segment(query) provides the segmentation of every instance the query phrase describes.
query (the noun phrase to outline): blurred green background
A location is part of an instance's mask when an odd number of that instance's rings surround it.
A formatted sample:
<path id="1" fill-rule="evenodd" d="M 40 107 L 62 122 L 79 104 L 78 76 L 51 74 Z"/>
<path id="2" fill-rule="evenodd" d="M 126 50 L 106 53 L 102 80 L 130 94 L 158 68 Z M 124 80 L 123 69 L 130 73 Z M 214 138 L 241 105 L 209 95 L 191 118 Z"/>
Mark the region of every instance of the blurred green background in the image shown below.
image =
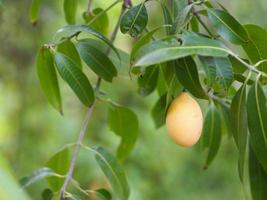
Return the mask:
<path id="1" fill-rule="evenodd" d="M 57 29 L 66 24 L 63 17 L 62 0 L 45 0 L 42 7 L 40 19 L 37 26 L 33 28 L 28 19 L 28 12 L 31 0 L 0 0 L 0 133 L 0 153 L 9 163 L 16 179 L 29 174 L 34 170 L 44 165 L 49 158 L 66 143 L 71 143 L 75 141 L 81 125 L 85 109 L 67 86 L 61 81 L 62 94 L 64 102 L 64 117 L 56 112 L 47 102 L 40 88 L 35 69 L 35 53 L 41 45 L 50 41 Z M 112 84 L 104 83 L 103 88 L 110 96 L 114 100 L 133 109 L 138 115 L 140 123 L 140 133 L 138 141 L 132 154 L 125 165 L 131 187 L 131 200 L 200 200 L 221 200 L 230 199 L 241 200 L 246 199 L 237 172 L 237 154 L 233 141 L 225 137 L 216 160 L 206 172 L 202 168 L 206 156 L 197 147 L 189 149 L 177 147 L 167 136 L 165 127 L 155 130 L 150 114 L 151 107 L 158 98 L 156 92 L 145 98 L 138 96 L 136 82 L 121 74 Z M 107 104 L 99 102 L 96 108 L 84 143 L 91 145 L 102 145 L 114 153 L 119 140 L 107 127 Z M 221 1 L 242 23 L 255 23 L 267 27 L 266 15 L 267 9 L 266 0 L 244 0 L 228 1 Z M 105 185 L 104 177 L 97 167 L 89 153 L 81 151 L 75 177 L 86 188 L 92 188 Z M 155 3 L 148 3 L 151 22 L 148 26 L 153 27 L 162 22 L 159 8 Z M 32 186 L 27 190 L 32 199 L 41 199 L 41 192 L 48 184 L 43 181 Z M 115 44 L 126 51 L 130 49 L 132 41 L 129 36 L 119 35 Z M 108 15 L 110 19 L 110 32 L 119 13 L 120 6 L 116 6 Z M 104 8 L 113 2 L 112 0 L 94 0 L 94 7 L 100 6 Z M 80 0 L 79 9 L 79 15 L 86 9 L 87 0 Z M 96 82 L 96 76 L 88 74 L 92 83 Z M 77 19 L 82 22 L 81 15 Z"/>

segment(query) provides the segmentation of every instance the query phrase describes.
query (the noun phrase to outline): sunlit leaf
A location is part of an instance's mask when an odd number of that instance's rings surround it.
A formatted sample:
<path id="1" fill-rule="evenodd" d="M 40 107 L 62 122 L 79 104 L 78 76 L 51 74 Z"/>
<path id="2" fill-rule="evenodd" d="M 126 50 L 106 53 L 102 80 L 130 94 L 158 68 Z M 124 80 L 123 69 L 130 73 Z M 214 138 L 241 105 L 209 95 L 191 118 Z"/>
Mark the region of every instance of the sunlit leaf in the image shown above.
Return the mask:
<path id="1" fill-rule="evenodd" d="M 56 71 L 55 69 L 53 56 L 49 48 L 45 47 L 42 47 L 39 51 L 37 57 L 37 72 L 41 87 L 45 94 L 50 104 L 57 110 L 61 113 L 62 113 L 62 105 L 59 87 L 57 77 Z"/>
<path id="2" fill-rule="evenodd" d="M 266 160 L 267 154 L 267 122 L 266 124 L 267 118 L 267 110 L 266 97 L 263 90 L 261 86 L 257 81 L 250 89 L 248 95 L 247 106 L 248 124 L 250 135 L 250 142 L 253 150 L 257 158 L 266 172 L 267 172 L 267 158 Z"/>
<path id="3" fill-rule="evenodd" d="M 85 75 L 83 73 L 77 64 L 63 54 L 61 53 L 56 53 L 55 56 L 55 62 L 60 75 L 65 80 L 75 93 L 83 104 L 86 106 L 91 106 L 94 101 L 94 92 L 92 87 L 89 81 Z"/>
<path id="4" fill-rule="evenodd" d="M 142 32 L 145 28 L 148 22 L 148 16 L 147 12 L 144 1 L 143 3 L 140 4 L 129 9 L 123 16 L 121 20 L 120 28 L 122 33 L 126 34 L 127 33 L 131 35 L 132 37 L 136 37 L 140 34 L 142 33 Z"/>
<path id="5" fill-rule="evenodd" d="M 178 79 L 185 89 L 186 89 L 194 96 L 198 98 L 207 99 L 207 96 L 201 85 L 200 80 L 199 82 L 199 77 L 196 64 L 192 58 L 193 57 L 184 57 L 186 58 L 182 58 L 176 61 L 176 68 L 175 68 Z"/>
<path id="6" fill-rule="evenodd" d="M 138 135 L 138 119 L 135 113 L 129 109 L 125 107 L 115 105 L 111 104 L 109 108 L 108 115 L 109 126 L 111 130 L 112 131 L 121 138 L 121 141 L 119 146 L 117 150 L 117 156 L 120 161 L 124 161 L 129 155 L 130 153 L 133 149 L 137 139 Z"/>
<path id="7" fill-rule="evenodd" d="M 81 57 L 90 68 L 100 77 L 109 82 L 112 82 L 112 80 L 116 75 L 117 77 L 117 72 L 116 68 L 108 57 L 97 48 L 90 44 L 90 42 L 85 41 L 81 41 L 83 42 L 80 42 L 76 45 L 79 53 Z"/>
<path id="8" fill-rule="evenodd" d="M 67 172 L 69 167 L 70 161 L 69 149 L 67 148 L 63 148 L 65 149 L 61 150 L 51 157 L 46 164 L 46 166 L 53 170 L 55 174 L 56 173 L 61 175 L 65 175 Z M 57 177 L 49 177 L 47 179 L 52 190 L 54 191 L 58 191 L 61 187 L 63 185 L 64 179 L 61 179 Z"/>
<path id="9" fill-rule="evenodd" d="M 208 16 L 218 33 L 225 39 L 230 41 L 235 44 L 242 44 L 246 42 L 248 42 L 248 36 L 246 31 L 242 25 L 232 16 L 228 13 L 222 10 L 216 9 L 208 9 Z"/>
<path id="10" fill-rule="evenodd" d="M 95 152 L 95 157 L 98 164 L 107 178 L 113 190 L 115 195 L 121 200 L 127 200 L 129 197 L 130 192 L 128 182 L 126 176 L 126 175 L 122 166 L 113 156 L 104 149 L 100 147 L 99 147 L 94 150 Z"/>
<path id="11" fill-rule="evenodd" d="M 65 18 L 68 24 L 75 24 L 76 18 L 76 13 L 78 4 L 78 0 L 64 0 L 64 4 L 63 4 L 65 16 Z"/>

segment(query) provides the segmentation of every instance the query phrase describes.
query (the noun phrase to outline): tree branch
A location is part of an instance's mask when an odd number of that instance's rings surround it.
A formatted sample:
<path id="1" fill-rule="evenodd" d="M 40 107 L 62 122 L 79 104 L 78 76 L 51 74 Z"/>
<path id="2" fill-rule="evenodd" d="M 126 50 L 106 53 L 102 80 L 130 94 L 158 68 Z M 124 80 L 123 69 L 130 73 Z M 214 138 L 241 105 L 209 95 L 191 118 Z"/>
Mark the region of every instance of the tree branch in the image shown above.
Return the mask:
<path id="1" fill-rule="evenodd" d="M 86 131 L 93 111 L 95 106 L 95 101 L 94 101 L 91 107 L 89 107 L 86 113 L 76 144 L 71 161 L 70 166 L 65 179 L 63 185 L 60 190 L 59 196 L 60 200 L 64 200 L 64 195 L 69 183 L 72 179 L 76 163 L 81 147 L 82 142 L 85 136 Z M 126 9 L 125 4 L 130 5 L 127 3 L 131 2 L 128 0 L 124 0 L 119 18 L 117 22 L 113 32 L 110 39 L 110 40 L 112 44 L 115 40 L 119 29 L 121 19 Z M 101 82 L 102 79 L 99 76 L 97 82 L 95 89 L 95 93 L 98 93 L 100 88 Z M 107 50 L 107 54 L 109 54 L 111 49 L 109 47 Z"/>

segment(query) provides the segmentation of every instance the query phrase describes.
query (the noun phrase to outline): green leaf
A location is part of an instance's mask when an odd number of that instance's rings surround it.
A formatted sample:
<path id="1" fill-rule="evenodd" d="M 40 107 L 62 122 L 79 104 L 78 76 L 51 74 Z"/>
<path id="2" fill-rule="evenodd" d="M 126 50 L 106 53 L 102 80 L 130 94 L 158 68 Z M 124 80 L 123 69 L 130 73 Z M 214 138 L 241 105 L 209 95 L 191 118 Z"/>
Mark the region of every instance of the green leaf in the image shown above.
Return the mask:
<path id="1" fill-rule="evenodd" d="M 205 99 L 207 99 L 207 96 L 201 85 L 200 80 L 199 82 L 199 77 L 196 64 L 192 58 L 193 57 L 186 57 L 176 61 L 176 74 L 180 82 L 184 87 L 186 89 L 194 96 L 198 98 Z"/>
<path id="2" fill-rule="evenodd" d="M 267 172 L 267 158 L 266 160 L 267 152 L 267 116 L 266 97 L 262 88 L 258 82 L 256 82 L 250 89 L 249 91 L 247 105 L 248 125 L 250 133 L 250 139 L 251 145 L 254 151 L 257 158 L 266 172 Z"/>
<path id="3" fill-rule="evenodd" d="M 51 157 L 47 163 L 46 162 L 46 167 L 48 167 L 54 171 L 54 173 L 62 175 L 65 175 L 67 172 L 69 167 L 70 161 L 69 149 L 68 148 L 64 148 Z M 54 192 L 58 191 L 61 187 L 63 185 L 64 179 L 60 179 L 57 177 L 49 177 L 47 179 L 51 188 Z"/>
<path id="4" fill-rule="evenodd" d="M 148 44 L 143 47 L 139 50 L 137 54 L 137 58 L 134 64 L 135 67 L 142 66 L 147 66 L 162 63 L 168 61 L 173 60 L 191 55 L 195 55 L 195 54 L 204 56 L 223 57 L 227 57 L 230 51 L 225 47 L 218 41 L 198 36 L 188 35 L 184 35 L 183 39 L 185 43 L 181 46 L 178 46 L 178 44 L 170 44 L 169 42 L 157 41 Z"/>
<path id="5" fill-rule="evenodd" d="M 54 61 L 52 53 L 51 53 L 49 48 L 45 47 L 42 47 L 39 51 L 37 57 L 37 72 L 41 87 L 45 94 L 47 98 L 49 103 L 57 110 L 61 113 L 62 113 L 62 105 L 60 93 L 57 76 L 56 71 L 54 65 Z"/>
<path id="6" fill-rule="evenodd" d="M 250 182 L 250 186 L 253 199 L 254 200 L 265 200 L 267 196 L 267 189 L 266 191 L 267 185 L 267 173 L 266 173 L 257 159 L 256 155 L 255 154 L 251 148 L 250 152 L 249 161 L 249 168 Z"/>
<path id="7" fill-rule="evenodd" d="M 77 48 L 79 53 L 81 57 L 90 68 L 99 76 L 105 80 L 109 82 L 112 82 L 112 80 L 116 75 L 117 77 L 117 72 L 116 68 L 108 57 L 97 48 L 90 44 L 90 42 L 82 41 L 77 44 Z"/>
<path id="8" fill-rule="evenodd" d="M 151 67 L 147 67 L 145 73 L 138 78 L 139 92 L 140 95 L 145 96 L 146 96 L 150 94 L 156 89 L 159 75 L 159 66 L 149 66 Z"/>
<path id="9" fill-rule="evenodd" d="M 204 57 L 200 57 L 201 62 L 202 61 L 208 80 L 210 86 L 213 87 L 214 91 L 226 95 L 228 90 L 231 85 L 233 81 L 233 71 L 231 63 L 228 58 L 220 58 Z"/>
<path id="10" fill-rule="evenodd" d="M 241 63 L 235 58 L 231 56 L 229 56 L 229 59 L 231 63 L 233 68 L 233 72 L 237 74 L 242 74 L 248 69 Z M 248 60 L 244 60 L 243 58 L 244 61 L 248 63 Z"/>
<path id="11" fill-rule="evenodd" d="M 214 9 L 208 9 L 208 16 L 213 25 L 219 34 L 225 39 L 235 44 L 242 44 L 248 42 L 248 36 L 246 31 L 242 25 L 232 16 L 228 13 L 222 10 Z"/>
<path id="12" fill-rule="evenodd" d="M 233 130 L 233 135 L 236 143 L 239 150 L 239 158 L 238 162 L 239 176 L 243 183 L 244 169 L 247 143 L 248 139 L 248 135 L 247 114 L 246 106 L 247 100 L 247 89 L 246 82 L 238 91 L 234 97 L 232 101 L 231 108 L 231 119 Z"/>
<path id="13" fill-rule="evenodd" d="M 138 119 L 135 113 L 129 109 L 125 107 L 120 106 L 111 104 L 109 108 L 108 115 L 108 120 L 110 129 L 117 135 L 121 137 L 121 141 L 119 146 L 117 150 L 117 156 L 120 161 L 125 161 L 131 152 L 132 151 L 137 139 L 138 135 Z"/>
<path id="14" fill-rule="evenodd" d="M 166 107 L 167 109 L 169 105 L 175 98 L 176 97 L 181 93 L 184 88 L 183 87 L 178 79 L 176 74 L 174 74 L 176 73 L 172 74 L 172 76 L 171 80 L 168 85 L 166 101 L 167 103 L 166 102 Z"/>
<path id="15" fill-rule="evenodd" d="M 61 77 L 65 80 L 75 93 L 83 104 L 88 107 L 91 106 L 94 101 L 94 91 L 89 81 L 85 75 L 76 64 L 70 59 L 63 54 L 59 53 L 55 53 L 55 60 L 57 68 Z"/>
<path id="16" fill-rule="evenodd" d="M 68 24 L 75 24 L 76 20 L 76 15 L 78 3 L 78 0 L 64 0 L 64 5 L 63 3 L 65 18 Z"/>
<path id="17" fill-rule="evenodd" d="M 190 15 L 191 10 L 195 4 L 193 3 L 190 4 L 186 6 L 181 10 L 180 11 L 176 17 L 174 21 L 174 29 L 179 31 L 183 29 L 185 26 L 190 20 L 189 13 Z"/>
<path id="18" fill-rule="evenodd" d="M 104 149 L 100 147 L 99 147 L 94 150 L 95 154 L 95 157 L 98 164 L 109 181 L 110 184 L 113 190 L 115 195 L 121 200 L 127 200 L 129 197 L 130 191 L 126 175 L 122 166 L 113 156 Z"/>
<path id="19" fill-rule="evenodd" d="M 169 25 L 173 26 L 171 25 L 173 25 L 173 20 L 169 10 L 164 3 L 161 2 L 160 4 L 162 9 L 164 20 L 164 24 Z M 173 34 L 173 32 L 172 27 L 170 27 L 168 26 L 164 29 L 166 30 L 166 34 L 169 35 Z"/>
<path id="20" fill-rule="evenodd" d="M 220 146 L 221 140 L 221 118 L 220 114 L 218 110 L 215 106 L 216 105 L 212 104 L 209 109 L 205 117 L 203 131 L 202 135 L 203 139 L 202 140 L 202 144 L 204 148 L 208 148 L 208 154 L 204 168 L 205 169 L 209 168 L 208 167 L 212 162 L 216 156 Z"/>
<path id="21" fill-rule="evenodd" d="M 127 33 L 131 35 L 132 37 L 136 37 L 140 34 L 141 34 L 147 25 L 148 21 L 148 16 L 147 12 L 144 1 L 143 3 L 140 4 L 129 9 L 123 16 L 121 20 L 120 26 L 121 32 L 125 34 Z"/>
<path id="22" fill-rule="evenodd" d="M 6 200 L 30 200 L 30 198 L 28 196 L 20 187 L 10 170 L 9 171 L 10 167 L 7 164 L 2 155 L 0 155 L 0 189 L 0 195 L 1 199 Z"/>
<path id="23" fill-rule="evenodd" d="M 260 61 L 263 60 L 267 59 L 267 47 L 266 49 L 267 43 L 267 30 L 259 26 L 253 24 L 249 24 L 244 26 L 249 35 L 249 42 L 245 44 L 243 44 L 243 47 L 249 58 L 253 64 L 255 64 Z M 267 73 L 267 64 L 265 63 L 264 63 L 258 67 L 261 70 Z"/>
<path id="24" fill-rule="evenodd" d="M 96 8 L 92 10 L 89 15 L 85 12 L 83 13 L 83 17 L 85 21 L 85 22 L 90 24 L 91 27 L 100 32 L 106 35 L 108 34 L 109 22 L 108 16 L 106 12 L 101 8 Z M 97 20 L 95 20 L 94 21 L 95 18 L 97 16 Z M 91 23 L 89 22 L 93 20 L 93 22 Z M 100 15 L 101 13 L 101 16 L 99 16 L 97 15 Z"/>
<path id="25" fill-rule="evenodd" d="M 152 116 L 155 126 L 157 129 L 164 125 L 165 123 L 166 115 L 167 101 L 166 103 L 167 95 L 168 94 L 165 94 L 161 96 L 153 107 L 151 112 Z"/>
<path id="26" fill-rule="evenodd" d="M 57 50 L 59 52 L 63 54 L 69 58 L 73 60 L 72 61 L 76 63 L 79 68 L 82 69 L 82 66 L 80 57 L 78 52 L 75 46 L 70 40 L 67 40 L 63 42 L 58 45 Z"/>
<path id="27" fill-rule="evenodd" d="M 49 168 L 45 167 L 43 168 L 41 168 L 34 171 L 32 173 L 30 176 L 24 177 L 21 179 L 20 178 L 20 183 L 23 188 L 25 188 L 43 179 L 48 177 L 52 177 L 56 175 L 54 171 Z"/>
<path id="28" fill-rule="evenodd" d="M 52 200 L 54 196 L 53 191 L 47 188 L 48 189 L 45 189 L 42 193 L 42 200 Z"/>
<path id="29" fill-rule="evenodd" d="M 97 196 L 101 199 L 99 200 L 111 200 L 112 198 L 112 197 L 109 191 L 105 189 L 101 188 L 103 189 L 99 189 L 95 191 Z"/>
<path id="30" fill-rule="evenodd" d="M 89 26 L 85 25 L 68 25 L 59 29 L 56 33 L 54 37 L 54 41 L 55 43 L 60 42 L 61 39 L 63 38 L 67 38 L 72 37 L 80 33 L 81 32 L 87 33 L 96 37 L 106 43 L 117 55 L 120 60 L 120 58 L 119 54 L 116 49 L 110 41 L 102 34 Z"/>
<path id="31" fill-rule="evenodd" d="M 30 20 L 33 25 L 36 25 L 37 23 L 37 21 L 38 19 L 41 6 L 42 0 L 32 0 L 30 11 L 29 16 Z"/>

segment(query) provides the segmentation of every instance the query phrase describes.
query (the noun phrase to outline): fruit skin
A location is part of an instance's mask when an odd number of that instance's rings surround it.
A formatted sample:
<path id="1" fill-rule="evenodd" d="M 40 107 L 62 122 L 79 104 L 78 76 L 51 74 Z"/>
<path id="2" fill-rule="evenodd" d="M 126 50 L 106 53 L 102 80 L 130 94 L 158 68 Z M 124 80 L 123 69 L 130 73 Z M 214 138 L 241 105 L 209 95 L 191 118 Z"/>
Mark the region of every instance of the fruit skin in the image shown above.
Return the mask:
<path id="1" fill-rule="evenodd" d="M 168 132 L 170 136 L 176 144 L 185 147 L 190 147 L 197 143 L 201 135 L 203 126 L 203 115 L 200 107 L 197 101 L 192 98 L 187 92 L 183 92 L 172 102 L 168 110 L 166 120 L 166 124 Z"/>

